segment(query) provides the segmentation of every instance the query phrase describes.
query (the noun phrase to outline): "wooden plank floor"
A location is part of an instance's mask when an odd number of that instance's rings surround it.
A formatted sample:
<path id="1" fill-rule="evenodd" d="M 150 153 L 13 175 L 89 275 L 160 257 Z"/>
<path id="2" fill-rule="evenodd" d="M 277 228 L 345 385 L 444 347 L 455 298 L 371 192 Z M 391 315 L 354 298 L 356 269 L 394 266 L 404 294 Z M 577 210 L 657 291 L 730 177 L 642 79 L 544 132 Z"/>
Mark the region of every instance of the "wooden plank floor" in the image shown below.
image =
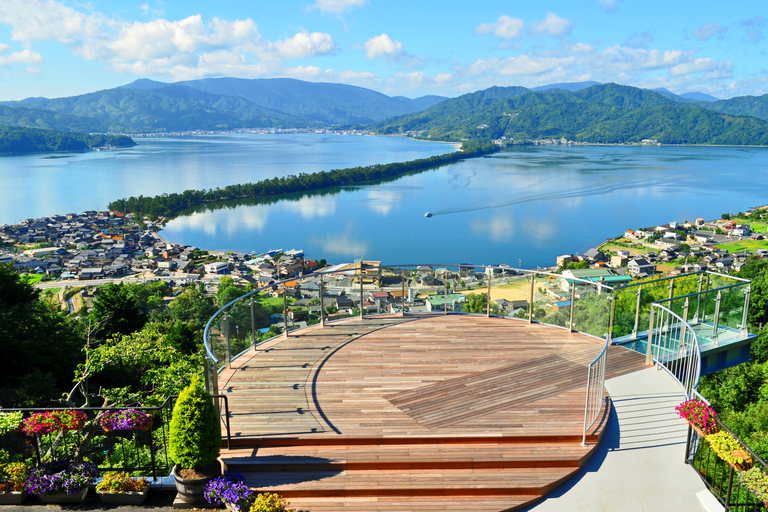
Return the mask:
<path id="1" fill-rule="evenodd" d="M 356 437 L 566 435 L 578 434 L 582 425 L 587 364 L 602 350 L 601 340 L 553 327 L 500 318 L 451 315 L 427 317 L 377 317 L 306 329 L 286 339 L 282 337 L 245 354 L 220 376 L 221 391 L 229 396 L 233 435 L 240 437 Z M 608 378 L 644 368 L 643 356 L 621 347 L 608 348 Z"/>
<path id="2" fill-rule="evenodd" d="M 529 505 L 572 476 L 592 454 L 606 417 L 590 433 L 590 446 L 580 446 L 588 365 L 604 347 L 600 340 L 552 327 L 499 318 L 456 316 L 384 317 L 348 321 L 306 329 L 251 350 L 220 376 L 221 391 L 229 396 L 235 447 L 221 454 L 232 470 L 243 472 L 253 489 L 281 493 L 296 510 L 315 512 L 465 511 L 488 512 L 515 510 Z M 644 368 L 644 357 L 621 347 L 609 347 L 607 378 Z"/>

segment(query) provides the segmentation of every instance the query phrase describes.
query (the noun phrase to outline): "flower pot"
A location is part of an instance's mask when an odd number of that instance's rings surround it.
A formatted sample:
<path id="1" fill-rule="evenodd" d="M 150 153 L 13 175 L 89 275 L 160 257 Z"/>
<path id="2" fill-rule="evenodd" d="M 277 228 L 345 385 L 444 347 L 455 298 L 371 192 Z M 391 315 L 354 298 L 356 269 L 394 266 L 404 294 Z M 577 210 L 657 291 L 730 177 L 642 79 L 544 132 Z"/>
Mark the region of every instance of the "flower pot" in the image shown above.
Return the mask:
<path id="1" fill-rule="evenodd" d="M 15 505 L 20 504 L 24 502 L 28 496 L 28 492 L 29 491 L 25 490 L 20 492 L 12 491 L 0 493 L 0 505 Z"/>
<path id="2" fill-rule="evenodd" d="M 71 504 L 82 503 L 85 499 L 89 490 L 89 486 L 84 486 L 77 494 L 69 494 L 63 491 L 44 494 L 38 496 L 42 503 L 51 504 Z"/>
<path id="3" fill-rule="evenodd" d="M 174 508 L 211 508 L 211 506 L 204 497 L 205 488 L 208 482 L 221 474 L 221 468 L 219 465 L 219 470 L 208 476 L 202 478 L 190 479 L 182 478 L 178 472 L 182 469 L 175 465 L 172 472 L 176 484 L 177 494 L 173 504 Z"/>
<path id="4" fill-rule="evenodd" d="M 744 459 L 744 462 L 739 464 L 728 462 L 728 463 L 734 470 L 739 471 L 745 471 L 751 468 L 753 464 L 752 458 L 749 454 L 742 450 L 735 450 L 731 452 L 732 456 L 739 458 Z"/>
<path id="5" fill-rule="evenodd" d="M 123 505 L 138 505 L 143 503 L 146 499 L 150 487 L 148 485 L 140 492 L 131 491 L 120 493 L 98 493 L 102 503 L 106 504 Z"/>
<path id="6" fill-rule="evenodd" d="M 712 430 L 709 431 L 705 431 L 701 429 L 697 426 L 693 424 L 689 424 L 698 434 L 701 438 L 705 438 L 709 435 L 716 433 L 717 433 L 717 429 L 716 428 Z"/>

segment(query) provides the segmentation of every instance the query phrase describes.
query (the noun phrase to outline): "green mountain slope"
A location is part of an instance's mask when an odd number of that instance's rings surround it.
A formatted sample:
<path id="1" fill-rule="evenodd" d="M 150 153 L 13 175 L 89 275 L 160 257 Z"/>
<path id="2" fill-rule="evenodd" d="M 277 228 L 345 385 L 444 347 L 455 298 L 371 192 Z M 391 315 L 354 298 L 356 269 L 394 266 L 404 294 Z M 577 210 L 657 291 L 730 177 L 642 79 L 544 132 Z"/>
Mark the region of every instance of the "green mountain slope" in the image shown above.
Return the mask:
<path id="1" fill-rule="evenodd" d="M 216 95 L 181 86 L 170 85 L 154 89 L 131 89 L 121 88 L 105 90 L 78 96 L 54 99 L 40 99 L 23 102 L 26 108 L 56 112 L 91 120 L 92 124 L 85 128 L 90 131 L 121 132 L 155 132 L 201 130 L 220 130 L 255 127 L 303 127 L 309 125 L 306 121 L 258 106 L 241 97 Z M 67 126 L 51 126 L 62 129 L 72 129 Z M 5 104 L 14 109 L 13 104 Z"/>
<path id="2" fill-rule="evenodd" d="M 116 135 L 112 136 L 64 132 L 52 130 L 31 128 L 0 126 L 0 154 L 22 154 L 52 152 L 73 152 L 86 150 L 99 147 L 131 147 L 137 144 L 129 137 Z"/>
<path id="3" fill-rule="evenodd" d="M 209 78 L 182 82 L 175 84 L 215 94 L 242 97 L 257 105 L 290 115 L 304 118 L 327 125 L 340 124 L 365 124 L 404 114 L 419 111 L 445 99 L 438 96 L 429 96 L 413 100 L 405 97 L 390 97 L 375 91 L 345 84 L 327 83 L 315 83 L 286 78 L 262 79 Z M 147 87 L 145 82 L 138 86 Z"/>
<path id="4" fill-rule="evenodd" d="M 703 109 L 697 105 L 682 104 L 651 91 L 613 84 L 603 84 L 576 91 L 551 90 L 540 92 L 499 90 L 494 88 L 446 101 L 418 114 L 398 118 L 373 125 L 374 129 L 383 133 L 399 133 L 412 132 L 423 138 L 458 141 L 465 139 L 489 140 L 504 137 L 520 140 L 565 138 L 570 140 L 597 143 L 639 142 L 644 139 L 655 139 L 662 143 L 675 144 L 703 144 L 768 145 L 768 122 L 751 117 L 739 117 Z"/>
<path id="5" fill-rule="evenodd" d="M 745 96 L 737 97 L 725 100 L 721 100 L 700 104 L 705 108 L 735 115 L 756 117 L 764 120 L 768 120 L 768 93 L 759 97 L 751 96 Z"/>

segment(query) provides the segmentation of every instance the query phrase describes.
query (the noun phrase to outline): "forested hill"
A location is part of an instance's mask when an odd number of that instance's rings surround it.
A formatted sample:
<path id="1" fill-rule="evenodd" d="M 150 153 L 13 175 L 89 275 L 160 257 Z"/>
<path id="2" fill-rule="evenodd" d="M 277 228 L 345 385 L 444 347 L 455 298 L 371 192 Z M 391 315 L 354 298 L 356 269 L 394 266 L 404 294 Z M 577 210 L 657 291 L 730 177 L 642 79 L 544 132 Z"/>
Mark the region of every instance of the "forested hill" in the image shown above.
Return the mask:
<path id="1" fill-rule="evenodd" d="M 103 147 L 131 147 L 137 145 L 130 137 L 118 135 L 105 135 L 81 133 L 73 133 L 42 129 L 0 126 L 0 155 L 13 155 L 37 153 L 58 152 L 76 152 Z"/>
<path id="2" fill-rule="evenodd" d="M 392 97 L 367 89 L 341 84 L 313 83 L 290 79 L 265 79 L 251 80 L 231 78 L 197 80 L 170 84 L 143 79 L 121 87 L 70 97 L 52 99 L 34 98 L 0 104 L 0 125 L 16 125 L 72 131 L 135 133 L 157 133 L 202 130 L 211 131 L 245 128 L 316 128 L 334 125 L 364 125 L 390 117 L 422 110 L 444 99 L 438 96 L 427 96 L 415 99 Z"/>
<path id="3" fill-rule="evenodd" d="M 704 108 L 701 103 L 681 103 L 653 91 L 614 84 L 601 84 L 577 91 L 551 90 L 536 93 L 523 88 L 492 88 L 445 101 L 422 112 L 397 118 L 372 125 L 372 129 L 384 134 L 405 133 L 409 132 L 421 138 L 456 141 L 466 139 L 491 140 L 504 137 L 521 141 L 536 139 L 562 139 L 598 143 L 640 142 L 644 139 L 654 139 L 661 143 L 678 144 L 768 145 L 768 122 L 754 117 L 737 116 Z"/>

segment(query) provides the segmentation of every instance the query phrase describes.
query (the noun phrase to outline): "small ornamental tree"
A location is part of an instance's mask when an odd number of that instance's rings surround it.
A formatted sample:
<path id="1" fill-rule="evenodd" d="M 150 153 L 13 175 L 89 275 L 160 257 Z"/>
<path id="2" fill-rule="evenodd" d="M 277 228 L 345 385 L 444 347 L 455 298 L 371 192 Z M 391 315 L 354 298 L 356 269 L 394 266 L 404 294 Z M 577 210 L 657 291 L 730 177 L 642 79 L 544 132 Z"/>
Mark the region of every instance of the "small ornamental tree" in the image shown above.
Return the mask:
<path id="1" fill-rule="evenodd" d="M 211 396 L 201 385 L 198 377 L 193 377 L 191 384 L 181 392 L 174 407 L 170 425 L 168 450 L 171 458 L 181 469 L 195 469 L 199 470 L 215 462 L 220 453 L 221 435 L 220 421 L 218 413 Z"/>

